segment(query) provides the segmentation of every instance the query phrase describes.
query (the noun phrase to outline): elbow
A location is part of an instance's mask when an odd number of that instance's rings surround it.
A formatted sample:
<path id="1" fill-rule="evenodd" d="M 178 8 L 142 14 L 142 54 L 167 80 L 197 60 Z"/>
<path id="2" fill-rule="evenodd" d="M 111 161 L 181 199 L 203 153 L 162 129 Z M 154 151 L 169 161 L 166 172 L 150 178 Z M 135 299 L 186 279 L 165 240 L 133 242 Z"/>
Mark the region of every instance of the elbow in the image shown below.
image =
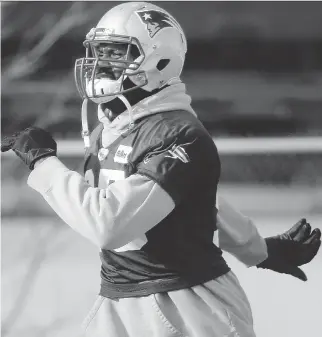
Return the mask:
<path id="1" fill-rule="evenodd" d="M 85 228 L 87 233 L 88 233 L 87 236 L 89 236 L 89 233 L 92 240 L 98 248 L 107 250 L 112 249 L 114 242 L 114 237 L 115 237 L 113 229 L 113 223 L 111 223 L 104 218 L 102 217 L 97 217 L 94 219 L 89 219 L 83 224 L 83 228 Z"/>
<path id="2" fill-rule="evenodd" d="M 124 235 L 126 234 L 121 235 L 121 233 L 109 232 L 107 235 L 107 232 L 104 236 L 100 236 L 99 240 L 98 240 L 100 248 L 100 249 L 109 250 L 114 250 L 123 247 L 134 239 L 131 235 Z"/>
<path id="3" fill-rule="evenodd" d="M 110 230 L 105 229 L 104 231 L 97 234 L 97 239 L 98 245 L 100 249 L 109 250 L 111 250 L 119 248 L 121 246 L 119 241 L 120 241 L 117 237 L 116 233 L 113 230 L 109 229 Z"/>
<path id="4" fill-rule="evenodd" d="M 97 244 L 101 250 L 102 249 L 109 250 L 114 249 L 115 243 L 115 237 L 112 230 L 105 228 L 102 229 L 97 231 L 96 236 L 96 240 Z"/>
<path id="5" fill-rule="evenodd" d="M 104 197 L 98 204 L 100 206 L 95 209 L 95 212 L 91 212 L 96 216 L 91 216 L 88 220 L 87 227 L 91 227 L 93 232 L 94 238 L 95 236 L 96 245 L 101 249 L 109 250 L 114 249 L 115 245 L 116 229 L 116 221 L 113 212 L 111 212 L 109 207 L 106 206 Z"/>
<path id="6" fill-rule="evenodd" d="M 115 242 L 112 238 L 108 237 L 110 238 L 102 237 L 104 238 L 98 238 L 98 245 L 100 249 L 108 250 L 112 250 L 117 248 L 119 248 L 115 246 Z"/>

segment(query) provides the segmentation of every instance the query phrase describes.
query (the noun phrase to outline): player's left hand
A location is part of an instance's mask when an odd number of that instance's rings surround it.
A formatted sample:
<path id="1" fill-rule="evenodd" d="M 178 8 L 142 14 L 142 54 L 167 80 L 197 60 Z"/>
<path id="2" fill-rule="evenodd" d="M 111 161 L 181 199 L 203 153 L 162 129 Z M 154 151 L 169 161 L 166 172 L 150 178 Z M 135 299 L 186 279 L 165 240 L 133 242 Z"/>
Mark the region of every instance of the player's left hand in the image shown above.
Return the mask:
<path id="1" fill-rule="evenodd" d="M 57 145 L 56 141 L 52 138 L 51 134 L 47 131 L 37 127 L 31 127 L 22 131 L 14 133 L 13 135 L 4 138 L 1 143 L 1 152 L 5 152 L 11 150 L 13 150 L 17 156 L 21 158 L 26 165 L 32 170 L 33 170 L 35 162 L 41 158 L 57 155 Z"/>
<path id="2" fill-rule="evenodd" d="M 307 223 L 306 219 L 302 219 L 294 225 L 291 229 L 280 235 L 272 237 L 265 238 L 268 252 L 268 258 L 256 266 L 262 268 L 270 269 L 277 272 L 291 275 L 304 281 L 308 280 L 305 274 L 299 267 L 300 266 L 308 263 L 316 256 L 321 244 L 321 231 L 317 228 L 311 231 L 311 227 L 309 223 Z"/>

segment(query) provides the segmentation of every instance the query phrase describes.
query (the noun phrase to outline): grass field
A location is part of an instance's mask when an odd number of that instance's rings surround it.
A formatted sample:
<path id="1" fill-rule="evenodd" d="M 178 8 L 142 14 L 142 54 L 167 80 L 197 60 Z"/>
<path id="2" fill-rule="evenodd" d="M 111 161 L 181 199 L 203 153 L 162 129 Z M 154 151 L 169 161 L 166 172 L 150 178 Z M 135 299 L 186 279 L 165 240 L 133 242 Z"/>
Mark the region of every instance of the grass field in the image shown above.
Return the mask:
<path id="1" fill-rule="evenodd" d="M 91 306 L 99 289 L 100 280 L 99 275 L 100 266 L 97 249 L 92 245 L 55 218 L 2 218 L 2 337 L 80 337 L 79 325 Z M 256 332 L 258 337 L 294 337 L 319 336 L 321 328 L 322 296 L 322 252 L 310 265 L 303 267 L 309 280 L 305 283 L 284 275 L 254 268 L 247 268 L 229 255 L 224 254 L 226 259 L 239 278 L 252 304 Z M 259 216 L 253 217 L 263 236 L 275 234 L 286 229 L 299 219 L 288 215 L 276 217 Z M 306 215 L 312 225 L 322 229 L 322 214 L 317 214 Z"/>

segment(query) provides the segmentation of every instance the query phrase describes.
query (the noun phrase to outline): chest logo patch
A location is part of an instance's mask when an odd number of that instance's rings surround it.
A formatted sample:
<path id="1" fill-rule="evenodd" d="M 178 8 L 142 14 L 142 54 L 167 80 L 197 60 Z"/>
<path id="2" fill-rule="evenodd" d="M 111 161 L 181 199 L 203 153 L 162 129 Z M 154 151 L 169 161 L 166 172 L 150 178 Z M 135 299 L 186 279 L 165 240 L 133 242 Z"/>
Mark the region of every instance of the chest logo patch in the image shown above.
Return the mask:
<path id="1" fill-rule="evenodd" d="M 98 157 L 99 161 L 103 161 L 108 155 L 109 153 L 109 149 L 103 148 L 101 148 L 98 153 Z"/>
<path id="2" fill-rule="evenodd" d="M 120 144 L 115 154 L 114 158 L 114 162 L 115 162 L 119 163 L 124 164 L 128 163 L 128 157 L 131 152 L 132 152 L 133 148 L 129 146 L 121 145 Z"/>

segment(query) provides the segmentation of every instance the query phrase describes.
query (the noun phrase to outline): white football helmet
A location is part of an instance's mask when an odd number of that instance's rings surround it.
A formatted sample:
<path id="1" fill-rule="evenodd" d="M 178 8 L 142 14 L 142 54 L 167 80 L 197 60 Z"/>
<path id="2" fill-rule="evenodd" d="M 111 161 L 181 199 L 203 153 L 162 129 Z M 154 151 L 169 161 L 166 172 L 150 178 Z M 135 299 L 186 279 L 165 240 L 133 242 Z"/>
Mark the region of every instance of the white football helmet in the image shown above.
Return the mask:
<path id="1" fill-rule="evenodd" d="M 75 80 L 78 91 L 83 98 L 88 98 L 98 104 L 107 102 L 129 91 L 141 87 L 148 92 L 163 87 L 173 79 L 179 79 L 183 67 L 187 48 L 187 42 L 183 31 L 179 24 L 169 13 L 157 6 L 146 2 L 128 2 L 116 6 L 110 10 L 101 18 L 96 27 L 91 29 L 84 42 L 86 50 L 86 56 L 75 61 Z M 100 47 L 108 46 L 108 44 L 121 44 L 126 46 L 126 56 L 119 60 L 108 58 L 100 53 Z M 133 84 L 129 88 L 124 87 L 124 81 L 128 77 Z M 117 69 L 121 75 L 116 77 L 109 74 Z"/>

